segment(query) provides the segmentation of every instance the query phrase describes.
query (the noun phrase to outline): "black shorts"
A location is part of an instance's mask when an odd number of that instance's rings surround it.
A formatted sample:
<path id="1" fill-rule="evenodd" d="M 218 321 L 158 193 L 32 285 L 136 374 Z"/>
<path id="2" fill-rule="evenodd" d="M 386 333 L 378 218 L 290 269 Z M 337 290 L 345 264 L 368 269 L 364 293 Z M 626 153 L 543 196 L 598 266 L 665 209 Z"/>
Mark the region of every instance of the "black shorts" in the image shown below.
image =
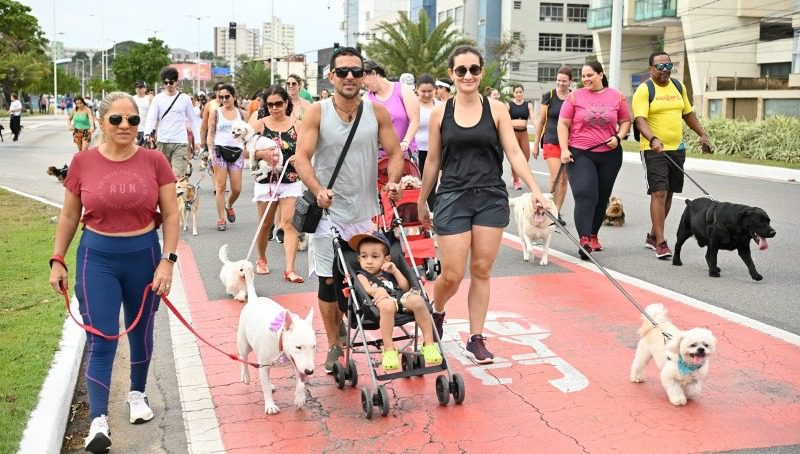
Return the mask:
<path id="1" fill-rule="evenodd" d="M 508 199 L 508 194 L 504 188 L 490 187 L 486 187 L 441 193 L 437 193 L 434 205 L 433 219 L 435 232 L 440 235 L 449 235 L 463 233 L 471 230 L 473 225 L 504 228 L 508 225 L 510 217 L 510 211 Z"/>
<path id="2" fill-rule="evenodd" d="M 660 191 L 666 191 L 674 193 L 681 193 L 683 188 L 684 180 L 684 174 L 682 170 L 685 162 L 685 151 L 666 151 L 662 153 L 658 153 L 648 150 L 642 152 L 642 164 L 645 170 L 648 194 Z M 668 159 L 664 154 L 668 154 L 675 164 Z"/>

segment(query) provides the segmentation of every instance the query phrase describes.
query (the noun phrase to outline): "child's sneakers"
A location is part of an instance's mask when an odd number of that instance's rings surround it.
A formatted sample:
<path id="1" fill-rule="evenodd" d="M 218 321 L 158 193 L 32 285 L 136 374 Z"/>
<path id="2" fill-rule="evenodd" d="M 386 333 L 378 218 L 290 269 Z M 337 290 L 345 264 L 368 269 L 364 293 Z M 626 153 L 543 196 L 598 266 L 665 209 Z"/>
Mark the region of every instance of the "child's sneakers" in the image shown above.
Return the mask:
<path id="1" fill-rule="evenodd" d="M 440 365 L 443 360 L 441 353 L 439 349 L 438 344 L 434 343 L 429 345 L 423 345 L 421 351 L 425 360 L 426 366 L 433 366 Z"/>
<path id="2" fill-rule="evenodd" d="M 393 350 L 384 350 L 382 357 L 382 366 L 385 371 L 396 370 L 400 368 L 400 364 L 398 351 L 395 349 Z"/>

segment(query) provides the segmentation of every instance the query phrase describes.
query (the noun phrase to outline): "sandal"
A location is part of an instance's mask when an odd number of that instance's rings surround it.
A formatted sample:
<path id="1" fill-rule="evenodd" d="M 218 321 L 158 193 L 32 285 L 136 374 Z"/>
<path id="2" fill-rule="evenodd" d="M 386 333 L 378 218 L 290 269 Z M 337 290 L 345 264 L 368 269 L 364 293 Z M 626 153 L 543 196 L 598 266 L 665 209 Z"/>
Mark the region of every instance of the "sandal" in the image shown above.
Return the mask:
<path id="1" fill-rule="evenodd" d="M 225 231 L 226 229 L 226 224 L 225 220 L 221 219 L 218 220 L 217 229 L 219 231 Z"/>
<path id="2" fill-rule="evenodd" d="M 382 366 L 384 371 L 395 370 L 400 368 L 399 357 L 397 349 L 384 351 L 382 357 Z"/>
<path id="3" fill-rule="evenodd" d="M 286 281 L 299 284 L 304 283 L 304 278 L 298 275 L 296 272 L 292 271 L 286 271 L 283 276 Z M 294 277 L 290 276 L 294 275 Z"/>
<path id="4" fill-rule="evenodd" d="M 443 359 L 438 346 L 436 343 L 428 345 L 423 345 L 421 351 L 425 360 L 426 366 L 433 366 L 442 364 Z"/>
<path id="5" fill-rule="evenodd" d="M 256 273 L 262 275 L 269 274 L 270 272 L 265 259 L 258 259 L 256 263 Z"/>

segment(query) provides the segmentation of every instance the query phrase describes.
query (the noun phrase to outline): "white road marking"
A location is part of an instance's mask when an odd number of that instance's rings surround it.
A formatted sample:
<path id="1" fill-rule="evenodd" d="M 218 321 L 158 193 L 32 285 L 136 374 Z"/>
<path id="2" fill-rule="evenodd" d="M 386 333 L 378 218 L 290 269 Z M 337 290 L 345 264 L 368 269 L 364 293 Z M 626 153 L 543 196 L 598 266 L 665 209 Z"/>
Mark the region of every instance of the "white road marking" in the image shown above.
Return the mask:
<path id="1" fill-rule="evenodd" d="M 707 312 L 729 321 L 755 330 L 784 341 L 800 348 L 800 335 L 795 334 L 750 318 L 673 291 L 622 273 L 606 268 L 610 275 L 618 280 L 666 297 L 682 303 L 693 308 Z M 597 273 L 602 274 L 594 264 L 585 262 L 574 257 L 555 250 L 551 247 L 549 251 L 550 255 Z M 503 238 L 522 244 L 520 237 L 504 231 Z M 537 245 L 536 249 L 541 250 Z"/>

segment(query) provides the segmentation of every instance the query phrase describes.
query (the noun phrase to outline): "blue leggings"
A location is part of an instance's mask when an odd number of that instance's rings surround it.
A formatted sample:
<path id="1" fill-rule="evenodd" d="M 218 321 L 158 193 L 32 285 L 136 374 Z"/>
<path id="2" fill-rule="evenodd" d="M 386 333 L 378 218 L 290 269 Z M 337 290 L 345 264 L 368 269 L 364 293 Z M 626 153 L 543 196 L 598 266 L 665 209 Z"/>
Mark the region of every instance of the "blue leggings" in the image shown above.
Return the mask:
<path id="1" fill-rule="evenodd" d="M 579 235 L 597 234 L 602 224 L 615 181 L 622 164 L 622 151 L 621 147 L 615 150 L 603 152 L 586 151 L 570 147 L 574 162 L 568 165 L 568 176 L 574 199 L 574 222 Z"/>
<path id="2" fill-rule="evenodd" d="M 119 320 L 120 306 L 123 305 L 126 329 L 135 319 L 141 304 L 144 288 L 151 283 L 161 256 L 160 247 L 156 230 L 134 237 L 109 237 L 84 229 L 77 253 L 77 265 L 75 291 L 81 314 L 85 323 L 108 335 L 116 335 L 119 331 Z M 87 332 L 88 356 L 86 375 L 91 419 L 108 413 L 108 404 L 113 364 L 118 343 Z M 153 348 L 153 330 L 154 318 L 160 299 L 151 291 L 146 300 L 141 319 L 135 328 L 127 335 L 130 348 L 130 390 L 144 392 Z"/>

